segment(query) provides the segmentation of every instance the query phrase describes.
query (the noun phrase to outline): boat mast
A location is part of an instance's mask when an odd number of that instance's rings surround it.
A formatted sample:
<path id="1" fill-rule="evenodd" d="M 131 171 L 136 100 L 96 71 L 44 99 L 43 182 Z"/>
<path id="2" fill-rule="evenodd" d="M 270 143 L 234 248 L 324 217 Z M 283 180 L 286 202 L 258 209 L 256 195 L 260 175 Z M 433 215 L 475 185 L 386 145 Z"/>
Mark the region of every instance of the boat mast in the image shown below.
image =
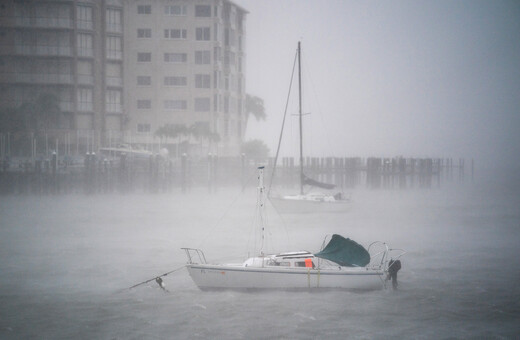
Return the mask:
<path id="1" fill-rule="evenodd" d="M 303 189 L 304 176 L 303 173 L 303 154 L 302 131 L 302 107 L 301 74 L 301 51 L 300 42 L 298 42 L 298 69 L 299 91 L 299 121 L 300 143 L 300 194 L 302 195 L 304 194 Z"/>
<path id="2" fill-rule="evenodd" d="M 257 168 L 259 172 L 258 178 L 259 182 L 257 190 L 257 205 L 258 211 L 259 225 L 261 233 L 261 238 L 260 253 L 262 257 L 264 254 L 265 232 L 265 191 L 263 174 L 264 170 L 264 165 Z"/>

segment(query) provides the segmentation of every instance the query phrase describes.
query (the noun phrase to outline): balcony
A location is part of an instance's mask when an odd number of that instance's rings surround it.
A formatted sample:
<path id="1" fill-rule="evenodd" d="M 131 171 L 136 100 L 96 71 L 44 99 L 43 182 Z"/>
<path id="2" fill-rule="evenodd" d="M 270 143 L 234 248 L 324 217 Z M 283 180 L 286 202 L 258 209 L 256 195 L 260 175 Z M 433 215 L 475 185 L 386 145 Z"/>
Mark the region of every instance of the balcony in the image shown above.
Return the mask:
<path id="1" fill-rule="evenodd" d="M 115 24 L 107 23 L 106 27 L 106 31 L 112 33 L 122 33 L 122 24 Z"/>
<path id="2" fill-rule="evenodd" d="M 107 54 L 106 58 L 110 60 L 122 60 L 122 51 L 114 50 L 107 50 Z"/>
<path id="3" fill-rule="evenodd" d="M 61 111 L 64 112 L 73 112 L 74 110 L 74 103 L 72 102 L 60 102 L 59 105 Z"/>
<path id="4" fill-rule="evenodd" d="M 69 29 L 73 28 L 73 23 L 72 19 L 68 18 L 43 17 L 22 17 L 18 16 L 14 18 L 16 26 L 26 27 L 41 28 L 58 28 Z"/>
<path id="5" fill-rule="evenodd" d="M 93 30 L 93 22 L 91 21 L 82 20 L 78 20 L 77 23 L 77 28 L 81 30 Z"/>
<path id="6" fill-rule="evenodd" d="M 123 5 L 123 0 L 106 0 L 106 4 L 112 6 L 118 6 L 122 7 Z"/>
<path id="7" fill-rule="evenodd" d="M 72 57 L 72 48 L 69 46 L 46 46 L 36 45 L 38 46 L 30 45 L 15 45 L 15 54 L 32 56 L 36 55 L 37 56 L 59 56 Z"/>
<path id="8" fill-rule="evenodd" d="M 120 77 L 108 77 L 107 75 L 106 80 L 106 86 L 113 87 L 122 87 L 123 85 L 123 79 Z"/>
<path id="9" fill-rule="evenodd" d="M 116 114 L 120 114 L 123 112 L 122 105 L 123 104 L 117 103 L 107 103 L 106 106 L 106 111 L 107 113 Z"/>
<path id="10" fill-rule="evenodd" d="M 12 73 L 12 78 L 14 82 L 23 83 L 48 84 L 64 84 L 68 85 L 73 84 L 73 76 L 70 74 L 46 74 L 24 73 Z"/>
<path id="11" fill-rule="evenodd" d="M 45 46 L 39 45 L 41 46 L 36 46 L 35 53 L 36 55 L 43 56 L 72 56 L 72 48 L 69 46 Z"/>
<path id="12" fill-rule="evenodd" d="M 77 76 L 77 78 L 78 84 L 85 85 L 93 85 L 94 81 L 94 77 L 91 75 L 81 75 L 81 74 Z"/>

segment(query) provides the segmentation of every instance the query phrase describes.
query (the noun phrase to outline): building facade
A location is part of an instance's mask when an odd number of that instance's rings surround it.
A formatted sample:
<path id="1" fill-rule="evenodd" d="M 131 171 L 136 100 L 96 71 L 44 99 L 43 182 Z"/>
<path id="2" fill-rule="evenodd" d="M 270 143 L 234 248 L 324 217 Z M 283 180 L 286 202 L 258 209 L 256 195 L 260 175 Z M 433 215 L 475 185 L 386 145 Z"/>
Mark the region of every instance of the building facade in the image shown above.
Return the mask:
<path id="1" fill-rule="evenodd" d="M 204 124 L 212 134 L 201 138 L 200 143 L 204 148 L 191 147 L 189 153 L 213 153 L 230 156 L 239 154 L 239 148 L 245 128 L 245 45 L 245 23 L 246 11 L 227 0 L 127 0 L 125 4 L 125 32 L 124 49 L 125 91 L 132 94 L 125 97 L 125 109 L 129 116 L 129 131 L 132 136 L 132 143 L 160 143 L 154 132 L 168 124 L 177 124 L 188 128 Z M 192 144 L 196 142 L 196 137 L 191 139 Z M 170 143 L 180 142 L 171 139 Z M 169 143 L 163 139 L 161 143 Z"/>
<path id="2" fill-rule="evenodd" d="M 57 98 L 61 113 L 55 124 L 44 132 L 64 145 L 59 149 L 80 154 L 123 143 L 154 151 L 165 146 L 178 151 L 179 140 L 158 138 L 155 131 L 171 123 L 190 128 L 203 126 L 211 133 L 201 136 L 187 135 L 183 140 L 186 152 L 211 153 L 228 156 L 237 155 L 246 125 L 245 100 L 245 23 L 246 11 L 227 0 L 5 0 L 0 3 L 0 107 L 18 107 L 27 102 L 34 102 L 41 94 L 50 94 Z"/>
<path id="3" fill-rule="evenodd" d="M 49 94 L 57 98 L 61 112 L 56 124 L 45 132 L 58 139 L 60 144 L 68 144 L 68 150 L 74 150 L 79 153 L 95 150 L 102 145 L 110 142 L 110 138 L 121 138 L 123 126 L 123 2 L 119 0 L 37 0 L 5 0 L 0 3 L 0 103 L 1 107 L 17 107 L 27 102 L 34 102 L 41 95 Z"/>

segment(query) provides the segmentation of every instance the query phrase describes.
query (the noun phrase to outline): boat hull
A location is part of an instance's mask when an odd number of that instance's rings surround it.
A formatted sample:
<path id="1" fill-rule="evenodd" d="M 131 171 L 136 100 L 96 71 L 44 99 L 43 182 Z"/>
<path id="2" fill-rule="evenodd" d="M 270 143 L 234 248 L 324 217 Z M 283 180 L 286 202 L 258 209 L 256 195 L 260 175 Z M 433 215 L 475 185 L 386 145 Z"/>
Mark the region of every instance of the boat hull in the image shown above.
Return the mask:
<path id="1" fill-rule="evenodd" d="M 370 290 L 384 288 L 385 273 L 381 270 L 362 268 L 349 268 L 320 270 L 308 268 L 294 269 L 285 269 L 277 267 L 250 267 L 226 265 L 192 264 L 186 266 L 190 275 L 197 286 L 201 289 L 296 289 L 339 289 Z"/>

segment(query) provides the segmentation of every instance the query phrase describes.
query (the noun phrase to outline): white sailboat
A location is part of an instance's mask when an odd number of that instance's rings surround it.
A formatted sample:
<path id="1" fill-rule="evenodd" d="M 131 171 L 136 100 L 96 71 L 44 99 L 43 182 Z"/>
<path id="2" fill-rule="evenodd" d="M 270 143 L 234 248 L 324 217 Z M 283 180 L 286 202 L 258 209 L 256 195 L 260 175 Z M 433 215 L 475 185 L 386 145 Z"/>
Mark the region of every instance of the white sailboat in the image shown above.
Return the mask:
<path id="1" fill-rule="evenodd" d="M 362 290 L 379 289 L 385 287 L 392 261 L 397 261 L 405 252 L 397 249 L 390 249 L 384 242 L 374 242 L 366 249 L 352 240 L 344 238 L 339 235 L 333 235 L 325 247 L 327 237 L 324 241 L 321 251 L 314 253 L 307 251 L 293 251 L 274 254 L 264 254 L 263 250 L 265 211 L 265 189 L 263 179 L 263 167 L 259 167 L 259 184 L 257 190 L 258 198 L 257 202 L 260 215 L 258 227 L 262 233 L 262 244 L 259 255 L 251 257 L 240 263 L 222 264 L 214 264 L 207 261 L 204 253 L 201 249 L 184 248 L 188 259 L 187 267 L 189 274 L 197 286 L 201 289 L 338 289 L 358 289 Z"/>
<path id="2" fill-rule="evenodd" d="M 301 45 L 298 41 L 297 55 L 298 67 L 299 101 L 299 161 L 300 167 L 299 171 L 300 181 L 299 180 L 300 190 L 299 194 L 289 195 L 271 195 L 271 184 L 269 187 L 269 199 L 278 212 L 285 213 L 331 212 L 335 212 L 346 211 L 351 205 L 351 201 L 349 197 L 345 197 L 340 191 L 333 194 L 326 192 L 304 191 L 305 184 L 311 188 L 319 188 L 329 190 L 335 189 L 333 184 L 322 183 L 308 177 L 304 174 L 303 163 L 303 133 L 302 114 L 301 65 Z M 283 131 L 283 123 L 282 129 L 275 159 L 271 181 L 274 177 Z"/>

